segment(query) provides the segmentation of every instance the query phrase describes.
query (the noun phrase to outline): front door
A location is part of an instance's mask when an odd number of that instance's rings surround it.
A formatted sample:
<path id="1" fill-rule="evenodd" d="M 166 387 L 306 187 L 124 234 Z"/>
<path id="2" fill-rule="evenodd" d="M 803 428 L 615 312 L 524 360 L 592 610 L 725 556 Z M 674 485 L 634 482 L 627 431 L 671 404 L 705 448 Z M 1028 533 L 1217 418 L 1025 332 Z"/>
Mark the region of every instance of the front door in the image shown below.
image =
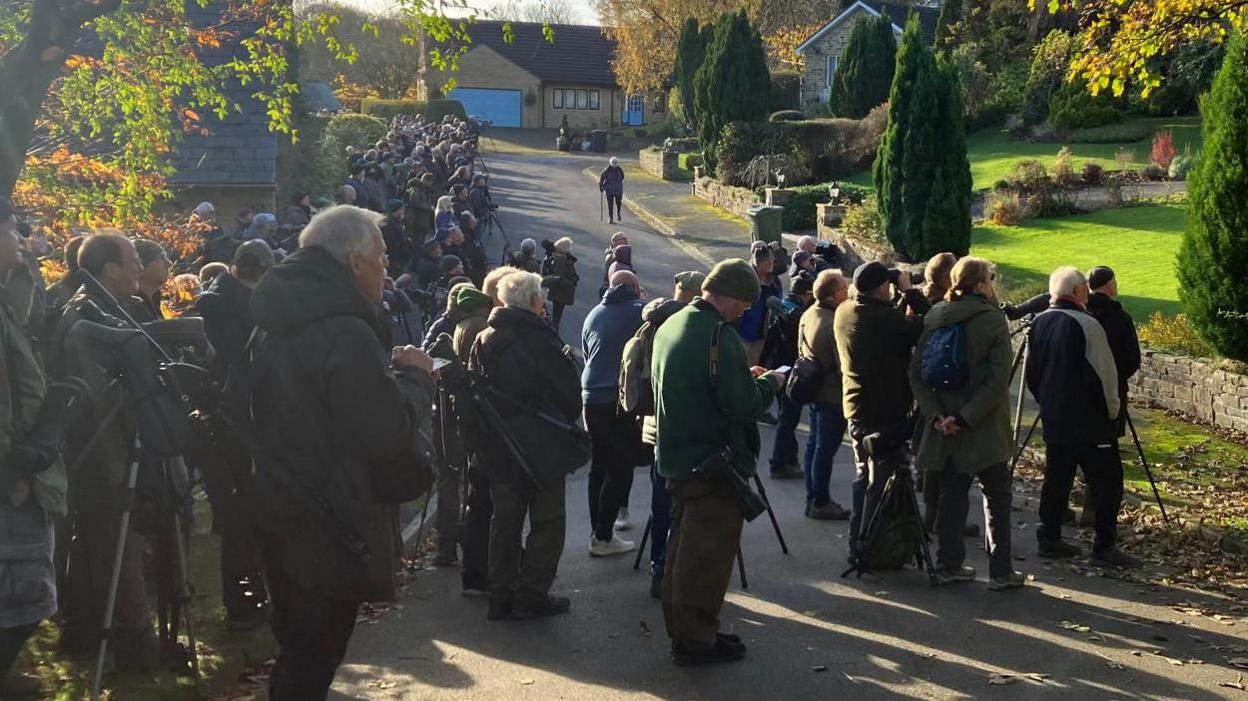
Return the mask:
<path id="1" fill-rule="evenodd" d="M 628 126 L 640 126 L 644 124 L 644 98 L 641 96 L 633 96 L 625 99 L 621 117 L 621 124 Z"/>

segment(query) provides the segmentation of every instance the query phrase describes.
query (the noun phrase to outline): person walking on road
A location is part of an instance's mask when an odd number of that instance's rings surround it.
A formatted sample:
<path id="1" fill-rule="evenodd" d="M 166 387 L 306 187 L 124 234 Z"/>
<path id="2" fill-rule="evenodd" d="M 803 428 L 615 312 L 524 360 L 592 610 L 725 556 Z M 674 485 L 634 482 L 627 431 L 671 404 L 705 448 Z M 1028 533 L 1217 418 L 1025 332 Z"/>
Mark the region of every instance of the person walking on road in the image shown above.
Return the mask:
<path id="1" fill-rule="evenodd" d="M 672 499 L 672 520 L 665 572 L 661 586 L 664 615 L 674 663 L 683 666 L 735 661 L 744 657 L 745 647 L 738 636 L 719 633 L 719 617 L 745 520 L 734 482 L 753 477 L 761 443 L 756 421 L 771 404 L 785 380 L 784 374 L 748 366 L 746 350 L 733 324 L 757 300 L 761 288 L 755 271 L 745 260 L 731 259 L 719 262 L 705 280 L 702 296 L 670 317 L 655 336 L 652 366 L 657 428 L 656 462 Z"/>
<path id="2" fill-rule="evenodd" d="M 599 180 L 599 189 L 607 198 L 609 222 L 613 224 L 622 220 L 622 211 L 621 207 L 624 190 L 625 173 L 619 165 L 617 158 L 613 157 L 609 159 L 609 166 L 602 171 Z"/>

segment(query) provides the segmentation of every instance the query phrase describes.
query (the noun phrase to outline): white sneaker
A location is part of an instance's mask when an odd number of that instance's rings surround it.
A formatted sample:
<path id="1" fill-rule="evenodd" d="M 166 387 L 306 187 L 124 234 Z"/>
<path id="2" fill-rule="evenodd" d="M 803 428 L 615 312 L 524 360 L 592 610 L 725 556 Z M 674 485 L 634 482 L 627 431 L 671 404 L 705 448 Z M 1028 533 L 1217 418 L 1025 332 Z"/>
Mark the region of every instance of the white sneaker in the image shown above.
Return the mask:
<path id="1" fill-rule="evenodd" d="M 591 536 L 591 543 L 589 549 L 590 555 L 594 557 L 602 557 L 626 553 L 634 550 L 636 546 L 634 542 L 621 539 L 619 536 L 613 535 L 610 541 L 601 541 L 596 538 Z"/>
<path id="2" fill-rule="evenodd" d="M 629 520 L 629 512 L 626 506 L 619 510 L 618 514 L 613 526 L 615 531 L 627 531 L 633 526 Z"/>

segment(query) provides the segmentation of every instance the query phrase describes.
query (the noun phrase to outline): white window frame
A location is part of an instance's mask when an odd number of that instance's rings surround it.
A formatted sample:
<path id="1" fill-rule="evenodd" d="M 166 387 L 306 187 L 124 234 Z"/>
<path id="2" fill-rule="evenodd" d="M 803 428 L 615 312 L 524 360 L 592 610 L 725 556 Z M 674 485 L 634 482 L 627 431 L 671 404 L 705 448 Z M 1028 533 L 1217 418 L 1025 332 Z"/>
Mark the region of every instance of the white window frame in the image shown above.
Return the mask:
<path id="1" fill-rule="evenodd" d="M 839 65 L 839 56 L 833 55 L 829 55 L 826 59 L 825 87 L 831 87 L 836 70 Z"/>
<path id="2" fill-rule="evenodd" d="M 552 109 L 564 109 L 565 102 L 564 91 L 561 89 L 555 89 L 551 92 L 553 96 L 552 101 Z"/>

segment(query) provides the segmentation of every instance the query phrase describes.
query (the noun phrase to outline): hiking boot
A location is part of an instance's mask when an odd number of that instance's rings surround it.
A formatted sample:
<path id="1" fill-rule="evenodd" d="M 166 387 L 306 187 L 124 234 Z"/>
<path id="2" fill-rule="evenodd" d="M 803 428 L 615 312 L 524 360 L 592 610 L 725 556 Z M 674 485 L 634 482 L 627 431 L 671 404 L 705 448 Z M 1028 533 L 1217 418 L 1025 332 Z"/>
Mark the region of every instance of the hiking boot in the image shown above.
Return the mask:
<path id="1" fill-rule="evenodd" d="M 498 620 L 510 618 L 512 616 L 515 606 L 515 602 L 513 597 L 502 595 L 490 594 L 489 607 L 487 614 L 487 620 Z"/>
<path id="2" fill-rule="evenodd" d="M 979 525 L 975 523 L 966 523 L 963 528 L 963 533 L 964 537 L 979 537 L 981 533 Z"/>
<path id="3" fill-rule="evenodd" d="M 34 698 L 42 692 L 42 683 L 38 677 L 17 672 L 10 669 L 0 680 L 0 697 L 5 699 Z"/>
<path id="4" fill-rule="evenodd" d="M 1057 540 L 1040 540 L 1038 543 L 1038 553 L 1041 557 L 1059 559 L 1078 557 L 1082 555 L 1082 549 L 1078 546 L 1059 539 Z"/>
<path id="5" fill-rule="evenodd" d="M 539 599 L 518 599 L 513 609 L 511 616 L 513 620 L 526 620 L 557 615 L 570 611 L 570 600 L 566 597 L 557 597 L 547 596 Z"/>
<path id="6" fill-rule="evenodd" d="M 672 661 L 678 666 L 693 666 L 740 661 L 744 656 L 744 647 L 738 648 L 733 648 L 719 642 L 718 636 L 715 644 L 708 644 L 699 642 L 679 641 L 673 641 L 671 651 Z"/>
<path id="7" fill-rule="evenodd" d="M 770 477 L 773 479 L 795 479 L 804 478 L 804 473 L 801 468 L 795 465 L 787 465 L 770 471 Z"/>
<path id="8" fill-rule="evenodd" d="M 649 592 L 651 598 L 657 599 L 661 599 L 662 576 L 652 575 Z"/>
<path id="9" fill-rule="evenodd" d="M 626 531 L 631 529 L 632 525 L 629 518 L 630 515 L 627 507 L 621 507 L 618 512 L 617 517 L 614 522 L 613 527 L 615 531 Z"/>
<path id="10" fill-rule="evenodd" d="M 1023 573 L 1012 571 L 1009 575 L 991 578 L 988 584 L 989 591 L 1002 591 L 1012 589 L 1021 588 L 1025 585 L 1026 577 Z"/>
<path id="11" fill-rule="evenodd" d="M 1134 557 L 1115 548 L 1111 548 L 1103 551 L 1094 551 L 1091 558 L 1094 564 L 1119 569 L 1133 569 L 1141 567 L 1143 563 L 1140 559 Z"/>
<path id="12" fill-rule="evenodd" d="M 817 506 L 810 506 L 807 511 L 806 516 L 812 519 L 819 520 L 846 520 L 850 518 L 851 512 L 834 501 L 830 501 L 826 504 Z"/>
<path id="13" fill-rule="evenodd" d="M 976 570 L 972 567 L 963 565 L 957 568 L 951 568 L 939 567 L 936 572 L 935 577 L 937 585 L 957 583 L 965 583 L 975 581 Z"/>
<path id="14" fill-rule="evenodd" d="M 610 540 L 601 540 L 591 536 L 591 542 L 589 548 L 589 554 L 593 557 L 602 557 L 616 555 L 626 553 L 634 550 L 636 546 L 635 542 L 621 539 L 618 535 L 613 534 Z"/>
<path id="15" fill-rule="evenodd" d="M 456 541 L 452 540 L 445 540 L 438 543 L 437 551 L 431 562 L 434 567 L 444 567 L 454 565 L 458 560 L 458 550 Z"/>
<path id="16" fill-rule="evenodd" d="M 731 651 L 735 650 L 744 653 L 747 648 L 739 636 L 735 634 L 716 632 L 716 645 L 723 648 Z"/>

